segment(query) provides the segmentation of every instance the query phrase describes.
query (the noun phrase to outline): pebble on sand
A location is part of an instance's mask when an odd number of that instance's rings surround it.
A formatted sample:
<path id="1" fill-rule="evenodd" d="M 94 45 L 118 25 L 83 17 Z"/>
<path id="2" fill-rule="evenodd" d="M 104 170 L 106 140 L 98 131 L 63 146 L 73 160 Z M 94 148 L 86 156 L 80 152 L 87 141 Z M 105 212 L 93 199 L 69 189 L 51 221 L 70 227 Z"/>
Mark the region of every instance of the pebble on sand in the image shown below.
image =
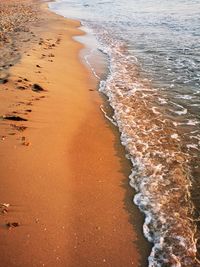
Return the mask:
<path id="1" fill-rule="evenodd" d="M 41 86 L 37 84 L 33 84 L 32 89 L 33 91 L 37 92 L 44 91 L 44 90 Z"/>

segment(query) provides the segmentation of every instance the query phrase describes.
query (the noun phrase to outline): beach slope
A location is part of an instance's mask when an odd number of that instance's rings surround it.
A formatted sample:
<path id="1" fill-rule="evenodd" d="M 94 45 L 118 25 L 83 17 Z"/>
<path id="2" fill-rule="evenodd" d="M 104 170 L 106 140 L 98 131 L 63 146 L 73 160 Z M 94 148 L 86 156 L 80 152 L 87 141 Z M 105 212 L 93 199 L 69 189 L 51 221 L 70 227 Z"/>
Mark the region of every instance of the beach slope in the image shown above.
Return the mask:
<path id="1" fill-rule="evenodd" d="M 99 107 L 103 102 L 97 91 L 97 82 L 88 69 L 81 64 L 79 57 L 79 53 L 83 45 L 73 40 L 72 36 L 85 34 L 78 29 L 80 22 L 67 20 L 48 11 L 46 5 L 42 5 L 39 9 L 42 14 L 40 18 L 29 31 L 33 37 L 29 39 L 21 49 L 21 60 L 5 71 L 9 74 L 0 85 L 0 97 L 1 101 L 0 112 L 0 154 L 1 158 L 0 165 L 0 226 L 0 249 L 1 267 L 64 266 L 72 267 L 83 266 L 87 267 L 102 266 L 147 266 L 144 260 L 147 256 L 148 248 L 142 237 L 141 227 L 142 219 L 137 210 L 132 204 L 133 191 L 128 186 L 129 163 L 124 157 L 124 151 L 119 143 L 119 137 L 116 130 L 105 119 Z"/>

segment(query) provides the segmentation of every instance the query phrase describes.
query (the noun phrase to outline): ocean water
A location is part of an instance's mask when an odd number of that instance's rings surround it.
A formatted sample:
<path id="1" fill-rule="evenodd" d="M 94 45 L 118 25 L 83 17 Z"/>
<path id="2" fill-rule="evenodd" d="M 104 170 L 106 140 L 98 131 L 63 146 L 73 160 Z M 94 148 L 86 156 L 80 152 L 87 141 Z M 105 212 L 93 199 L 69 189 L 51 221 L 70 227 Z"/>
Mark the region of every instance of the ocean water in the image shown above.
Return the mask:
<path id="1" fill-rule="evenodd" d="M 106 55 L 109 61 L 109 72 L 105 80 L 99 77 L 99 90 L 107 96 L 114 111 L 113 117 L 108 119 L 118 127 L 121 134 L 121 142 L 126 147 L 127 157 L 131 160 L 133 167 L 130 176 L 130 185 L 136 189 L 137 193 L 133 201 L 145 215 L 145 220 L 143 228 L 145 237 L 154 245 L 149 258 L 149 267 L 193 267 L 200 266 L 200 175 L 200 35 L 200 0 L 116 0 L 112 1 L 88 0 L 58 0 L 50 4 L 50 8 L 62 16 L 78 19 L 96 36 L 100 51 Z"/>

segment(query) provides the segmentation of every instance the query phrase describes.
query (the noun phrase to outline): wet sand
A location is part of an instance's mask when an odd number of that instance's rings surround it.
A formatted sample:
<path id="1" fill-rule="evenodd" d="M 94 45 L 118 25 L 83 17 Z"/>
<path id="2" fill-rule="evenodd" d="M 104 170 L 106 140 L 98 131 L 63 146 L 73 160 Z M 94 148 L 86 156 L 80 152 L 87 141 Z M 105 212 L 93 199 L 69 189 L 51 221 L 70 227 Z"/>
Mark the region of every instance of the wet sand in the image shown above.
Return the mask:
<path id="1" fill-rule="evenodd" d="M 79 266 L 89 267 L 100 266 L 138 266 L 146 267 L 149 248 L 142 235 L 142 216 L 132 203 L 133 191 L 128 185 L 128 175 L 130 171 L 130 164 L 124 157 L 124 151 L 119 142 L 119 137 L 117 131 L 110 123 L 106 121 L 100 109 L 100 105 L 105 103 L 97 91 L 97 82 L 90 72 L 80 62 L 79 53 L 83 45 L 73 40 L 72 36 L 85 34 L 78 29 L 80 22 L 64 19 L 48 11 L 43 4 L 42 9 L 42 19 L 37 21 L 31 30 L 36 37 L 27 42 L 21 53 L 21 60 L 9 70 L 8 81 L 0 84 L 0 97 L 1 101 L 0 110 L 0 175 L 1 179 L 0 194 L 0 203 L 11 204 L 1 208 L 0 221 L 0 249 L 1 267 L 64 266 L 72 267 Z M 28 120 L 26 121 L 15 121 L 13 117 Z"/>

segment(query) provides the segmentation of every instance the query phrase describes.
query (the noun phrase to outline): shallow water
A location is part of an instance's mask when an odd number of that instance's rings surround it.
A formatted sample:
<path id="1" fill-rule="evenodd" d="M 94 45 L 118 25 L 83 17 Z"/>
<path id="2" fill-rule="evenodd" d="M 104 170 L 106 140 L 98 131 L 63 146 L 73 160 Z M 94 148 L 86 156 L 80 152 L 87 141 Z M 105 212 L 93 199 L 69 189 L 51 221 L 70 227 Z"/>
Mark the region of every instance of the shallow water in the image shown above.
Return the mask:
<path id="1" fill-rule="evenodd" d="M 93 33 L 99 41 L 99 49 L 109 57 L 109 73 L 107 79 L 100 81 L 100 90 L 108 96 L 110 104 L 114 110 L 114 117 L 109 119 L 120 128 L 121 136 L 121 141 L 126 148 L 128 157 L 132 161 L 133 169 L 130 178 L 130 185 L 136 189 L 137 193 L 134 200 L 146 217 L 143 229 L 148 240 L 154 244 L 149 260 L 149 266 L 184 266 L 191 267 L 200 266 L 198 259 L 199 229 L 200 195 L 199 191 L 200 185 L 199 177 L 200 171 L 199 165 L 200 153 L 200 57 L 200 0 L 186 0 L 163 1 L 155 0 L 122 0 L 108 1 L 86 0 L 59 0 L 49 5 L 53 10 L 63 16 L 80 19 Z"/>

